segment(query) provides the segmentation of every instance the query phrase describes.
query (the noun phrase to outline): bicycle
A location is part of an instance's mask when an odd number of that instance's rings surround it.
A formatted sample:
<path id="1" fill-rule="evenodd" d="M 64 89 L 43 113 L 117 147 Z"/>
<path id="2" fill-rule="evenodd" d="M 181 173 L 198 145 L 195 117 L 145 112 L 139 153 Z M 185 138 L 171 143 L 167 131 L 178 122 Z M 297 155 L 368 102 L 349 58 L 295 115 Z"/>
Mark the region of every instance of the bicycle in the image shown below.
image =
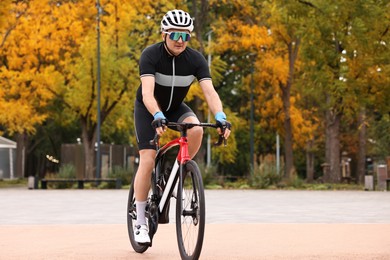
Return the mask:
<path id="1" fill-rule="evenodd" d="M 157 134 L 151 142 L 155 143 L 157 150 L 154 171 L 152 172 L 151 189 L 149 192 L 145 214 L 149 228 L 150 244 L 138 244 L 134 239 L 134 223 L 136 219 L 136 211 L 134 191 L 134 177 L 130 187 L 127 208 L 127 222 L 129 239 L 134 250 L 139 253 L 145 252 L 152 244 L 153 235 L 157 232 L 158 224 L 162 224 L 169 223 L 169 215 L 170 199 L 172 195 L 176 198 L 176 229 L 177 241 L 180 253 L 182 259 L 198 259 L 200 255 L 203 242 L 205 226 L 205 197 L 202 176 L 197 163 L 190 158 L 188 151 L 187 130 L 196 126 L 216 128 L 222 127 L 216 124 L 204 123 L 181 123 L 167 122 L 166 126 L 178 129 L 181 136 L 160 147 L 159 138 Z M 176 146 L 180 146 L 173 167 L 166 167 L 164 160 L 166 155 L 169 150 Z M 220 134 L 218 142 L 213 145 L 227 144 L 226 141 Z"/>

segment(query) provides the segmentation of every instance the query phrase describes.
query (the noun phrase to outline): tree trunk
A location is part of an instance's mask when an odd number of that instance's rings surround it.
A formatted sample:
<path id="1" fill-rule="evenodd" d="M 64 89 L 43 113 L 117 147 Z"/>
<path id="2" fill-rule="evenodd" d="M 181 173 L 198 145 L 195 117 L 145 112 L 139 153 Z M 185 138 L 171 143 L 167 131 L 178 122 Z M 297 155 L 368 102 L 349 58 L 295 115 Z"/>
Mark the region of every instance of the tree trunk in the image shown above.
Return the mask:
<path id="1" fill-rule="evenodd" d="M 330 161 L 331 149 L 330 150 L 331 144 L 330 132 L 330 128 L 328 126 L 328 112 L 329 114 L 328 110 L 326 113 L 325 128 L 325 164 L 330 165 Z M 325 169 L 323 171 L 323 182 L 329 182 L 330 180 L 330 171 Z M 327 99 L 329 99 L 329 95 L 327 95 Z"/>
<path id="2" fill-rule="evenodd" d="M 94 178 L 95 176 L 95 153 L 96 131 L 96 127 L 92 126 L 91 125 L 89 129 L 88 130 L 86 120 L 82 119 L 81 121 L 82 135 L 82 141 L 84 149 L 85 155 L 85 178 Z"/>
<path id="3" fill-rule="evenodd" d="M 200 0 L 200 7 L 197 0 L 192 0 L 192 13 L 195 17 L 194 22 L 195 24 L 194 29 L 196 33 L 196 37 L 200 45 L 198 49 L 201 53 L 205 53 L 204 42 L 205 30 L 205 26 L 208 22 L 209 4 L 207 0 Z M 199 97 L 195 96 L 193 104 L 196 104 L 192 108 L 194 112 L 197 116 L 200 122 L 205 122 L 205 118 L 202 110 L 199 109 L 202 107 L 202 101 Z M 206 149 L 205 145 L 201 145 L 199 150 L 194 159 L 199 162 L 205 162 L 206 158 Z"/>
<path id="4" fill-rule="evenodd" d="M 312 139 L 307 142 L 306 155 L 306 180 L 309 184 L 310 183 L 314 181 L 314 154 L 313 152 L 314 140 Z"/>
<path id="5" fill-rule="evenodd" d="M 282 96 L 284 116 L 284 126 L 285 134 L 284 138 L 285 154 L 285 177 L 289 179 L 295 174 L 295 170 L 293 154 L 293 137 L 290 112 L 291 102 L 290 104 L 291 89 L 294 77 L 295 62 L 297 58 L 300 43 L 300 39 L 296 37 L 295 41 L 288 42 L 287 48 L 288 46 L 289 64 L 289 76 L 286 84 L 284 87 L 281 83 Z"/>
<path id="6" fill-rule="evenodd" d="M 358 125 L 359 133 L 359 148 L 358 152 L 357 171 L 357 183 L 361 185 L 364 181 L 365 170 L 366 160 L 366 112 L 364 108 L 360 110 L 358 122 L 359 126 Z"/>
<path id="7" fill-rule="evenodd" d="M 19 178 L 28 177 L 26 176 L 25 175 L 26 169 L 25 165 L 26 165 L 27 137 L 27 135 L 18 133 L 17 135 L 16 133 L 16 144 L 17 142 L 16 156 L 15 161 L 16 159 L 16 165 L 13 178 Z"/>
<path id="8" fill-rule="evenodd" d="M 85 154 L 85 178 L 94 178 L 95 176 L 96 167 L 95 164 L 95 147 L 94 142 L 90 144 L 90 143 L 85 142 L 84 137 L 83 139 L 83 143 Z"/>
<path id="9" fill-rule="evenodd" d="M 327 126 L 326 135 L 326 151 L 327 149 L 326 156 L 327 156 L 326 161 L 330 167 L 329 172 L 329 176 L 324 176 L 324 181 L 332 183 L 340 183 L 341 178 L 340 173 L 340 147 L 339 132 L 341 115 L 329 109 L 326 114 L 326 128 Z"/>
<path id="10" fill-rule="evenodd" d="M 289 179 L 290 178 L 292 177 L 295 171 L 293 159 L 293 139 L 291 122 L 290 111 L 290 87 L 285 86 L 287 87 L 283 88 L 282 89 L 282 93 L 284 117 L 284 127 L 285 133 L 284 137 L 285 157 L 285 177 Z"/>

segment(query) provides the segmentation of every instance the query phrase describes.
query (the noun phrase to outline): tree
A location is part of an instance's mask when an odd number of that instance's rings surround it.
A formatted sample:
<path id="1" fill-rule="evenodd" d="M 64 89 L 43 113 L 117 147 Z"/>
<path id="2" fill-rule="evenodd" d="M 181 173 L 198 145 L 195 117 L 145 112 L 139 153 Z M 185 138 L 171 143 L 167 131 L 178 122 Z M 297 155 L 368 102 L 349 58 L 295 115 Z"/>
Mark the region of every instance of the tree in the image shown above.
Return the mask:
<path id="1" fill-rule="evenodd" d="M 8 109 L 10 113 L 0 115 L 0 124 L 5 125 L 8 133 L 33 134 L 36 126 L 42 124 L 49 115 L 50 111 L 47 107 L 52 101 L 59 100 L 57 104 L 64 105 L 63 118 L 66 123 L 78 120 L 81 124 L 83 142 L 86 148 L 87 172 L 89 178 L 93 173 L 93 156 L 96 137 L 96 33 L 95 28 L 96 14 L 95 1 L 91 0 L 59 2 L 47 1 L 20 1 L 12 4 L 12 11 L 3 27 L 0 72 L 2 76 L 0 96 L 1 109 Z M 118 119 L 110 119 L 123 127 L 123 116 L 129 116 L 128 104 L 134 100 L 135 93 L 134 89 L 138 86 L 137 62 L 142 49 L 148 44 L 159 37 L 159 24 L 163 8 L 170 9 L 174 3 L 134 2 L 116 0 L 118 1 L 107 1 L 104 6 L 106 11 L 102 19 L 102 71 L 102 124 L 113 110 Z"/>
<path id="2" fill-rule="evenodd" d="M 295 170 L 293 152 L 293 134 L 291 108 L 291 91 L 295 77 L 299 50 L 304 32 L 302 31 L 303 23 L 302 23 L 306 10 L 297 5 L 296 1 L 285 3 L 285 1 L 271 1 L 270 6 L 270 28 L 275 38 L 277 53 L 282 59 L 284 64 L 287 68 L 285 80 L 278 82 L 282 94 L 283 112 L 284 137 L 286 177 L 290 178 L 295 174 Z"/>
<path id="3" fill-rule="evenodd" d="M 46 17 L 49 6 L 33 2 L 29 4 L 22 2 L 18 2 L 13 5 L 6 21 L 1 30 L 3 35 L 0 53 L 0 73 L 1 77 L 0 86 L 0 109 L 9 113 L 1 113 L 0 118 L 0 124 L 4 125 L 11 136 L 13 133 L 30 134 L 34 133 L 36 125 L 41 124 L 49 114 L 45 109 L 53 96 L 48 87 L 55 88 L 61 84 L 62 78 L 56 71 L 50 55 L 57 48 L 59 49 L 59 41 L 50 45 L 46 44 L 47 36 L 53 28 L 47 26 L 50 17 Z M 31 22 L 32 18 L 36 18 L 36 22 Z"/>
<path id="4" fill-rule="evenodd" d="M 49 89 L 57 89 L 62 83 L 63 78 L 56 70 L 56 61 L 58 61 L 61 50 L 62 41 L 52 40 L 51 35 L 57 30 L 53 25 L 50 10 L 54 6 L 46 1 L 14 1 L 1 10 L 7 10 L 0 26 L 1 35 L 0 56 L 0 110 L 8 113 L 0 113 L 0 123 L 9 135 L 15 134 L 18 143 L 17 156 L 17 176 L 23 177 L 24 150 L 29 151 L 26 142 L 28 136 L 34 134 L 37 126 L 41 125 L 50 114 L 47 108 L 53 98 L 53 94 Z"/>
<path id="5" fill-rule="evenodd" d="M 256 73 L 254 74 L 256 103 L 258 110 L 257 120 L 261 123 L 260 128 L 279 133 L 284 137 L 286 168 L 286 177 L 290 178 L 295 171 L 293 158 L 294 136 L 301 143 L 306 143 L 301 136 L 306 136 L 314 130 L 311 121 L 304 120 L 304 116 L 308 112 L 302 110 L 295 105 L 299 98 L 292 89 L 298 65 L 298 52 L 301 40 L 304 35 L 304 20 L 306 9 L 295 1 L 287 4 L 283 1 L 274 1 L 254 2 L 249 5 L 241 1 L 233 1 L 231 4 L 222 8 L 223 16 L 218 23 L 218 51 L 228 52 L 231 62 L 231 71 L 236 74 L 235 78 L 244 79 L 244 92 L 250 93 L 250 75 L 248 69 L 248 54 L 255 53 L 257 58 L 254 64 Z M 241 109 L 248 111 L 248 102 Z M 261 17 L 268 17 L 262 20 Z"/>
<path id="6" fill-rule="evenodd" d="M 145 2 L 114 0 L 105 2 L 102 6 L 104 10 L 101 25 L 101 66 L 102 70 L 101 79 L 101 121 L 103 125 L 111 114 L 110 122 L 114 122 L 115 125 L 103 126 L 103 129 L 116 129 L 121 128 L 128 129 L 133 125 L 129 106 L 133 104 L 136 90 L 139 84 L 138 71 L 138 60 L 142 51 L 145 47 L 158 39 L 159 35 L 159 24 L 163 8 L 170 8 L 168 3 Z M 95 37 L 96 33 L 91 26 L 85 35 L 75 58 L 68 60 L 64 67 L 64 75 L 66 75 L 66 83 L 61 91 L 55 94 L 62 99 L 66 107 L 66 114 L 80 121 L 82 132 L 82 140 L 84 147 L 86 162 L 86 175 L 91 178 L 94 174 L 94 155 L 96 139 L 97 119 L 97 105 L 96 44 Z"/>
<path id="7" fill-rule="evenodd" d="M 329 175 L 324 176 L 326 181 L 337 182 L 341 181 L 340 166 L 340 150 L 343 144 L 343 140 L 340 134 L 345 123 L 348 131 L 360 112 L 359 120 L 360 138 L 356 137 L 355 141 L 351 144 L 360 142 L 358 177 L 361 183 L 363 177 L 365 156 L 364 151 L 365 107 L 370 103 L 367 103 L 369 95 L 365 94 L 367 89 L 367 81 L 371 76 L 364 72 L 378 67 L 377 56 L 374 50 L 379 48 L 377 44 L 372 45 L 372 42 L 378 42 L 378 36 L 383 34 L 386 30 L 386 26 L 377 26 L 382 23 L 375 22 L 378 17 L 382 17 L 380 10 L 385 10 L 387 4 L 380 1 L 355 1 L 351 3 L 338 3 L 319 1 L 308 2 L 300 1 L 312 8 L 309 23 L 310 35 L 308 39 L 310 45 L 305 45 L 303 50 L 306 66 L 305 70 L 307 75 L 311 74 L 311 84 L 317 86 L 319 95 L 317 95 L 318 104 L 327 104 L 321 108 L 326 113 L 326 147 L 325 160 L 330 166 Z M 349 149 L 354 151 L 353 145 L 349 144 Z"/>
<path id="8" fill-rule="evenodd" d="M 386 69 L 390 61 L 389 50 L 385 43 L 390 41 L 390 33 L 388 32 L 390 28 L 388 12 L 384 11 L 389 8 L 389 4 L 382 1 L 357 1 L 352 10 L 354 19 L 351 22 L 351 32 L 346 61 L 348 65 L 348 72 L 346 76 L 348 80 L 349 87 L 356 96 L 357 102 L 353 102 L 359 107 L 356 110 L 358 131 L 357 172 L 357 183 L 364 183 L 367 148 L 367 129 L 368 123 L 367 108 L 373 106 L 372 102 L 376 102 L 379 98 L 377 94 L 386 95 L 383 91 L 387 91 L 384 86 L 388 86 L 388 79 L 384 81 L 382 73 L 390 72 Z M 374 88 L 381 89 L 373 95 L 369 91 Z M 369 97 L 376 97 L 375 101 Z M 378 22 L 378 20 L 386 21 L 388 22 Z M 383 112 L 387 111 L 384 108 Z"/>
<path id="9" fill-rule="evenodd" d="M 214 14 L 212 23 L 213 39 L 215 39 L 212 50 L 213 55 L 220 55 L 223 60 L 227 61 L 228 67 L 223 75 L 224 79 L 217 88 L 224 101 L 241 119 L 234 125 L 234 132 L 237 137 L 237 145 L 239 150 L 249 150 L 249 112 L 250 103 L 248 98 L 248 94 L 251 90 L 250 82 L 251 68 L 247 64 L 257 67 L 258 63 L 249 61 L 249 57 L 254 57 L 262 47 L 267 45 L 271 40 L 267 33 L 267 29 L 261 25 L 258 13 L 259 4 L 255 2 L 248 5 L 246 1 L 212 1 L 211 3 Z M 233 164 L 230 168 L 232 174 L 236 174 L 247 175 L 242 170 L 245 166 L 250 171 L 250 166 L 248 153 L 239 153 L 234 166 Z M 260 90 L 258 82 L 259 77 L 257 73 L 254 73 L 255 81 L 255 97 Z M 255 71 L 261 71 L 256 68 Z M 254 120 L 258 121 L 258 117 Z"/>

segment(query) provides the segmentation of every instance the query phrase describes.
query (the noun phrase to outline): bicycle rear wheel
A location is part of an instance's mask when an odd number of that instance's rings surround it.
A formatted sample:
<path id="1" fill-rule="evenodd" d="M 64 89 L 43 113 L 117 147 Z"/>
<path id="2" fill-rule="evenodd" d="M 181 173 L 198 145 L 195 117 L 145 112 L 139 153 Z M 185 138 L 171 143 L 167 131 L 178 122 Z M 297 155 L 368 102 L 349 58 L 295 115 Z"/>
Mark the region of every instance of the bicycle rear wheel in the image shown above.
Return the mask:
<path id="1" fill-rule="evenodd" d="M 200 255 L 202 247 L 205 227 L 205 199 L 204 190 L 201 173 L 196 163 L 191 160 L 186 163 L 183 168 L 182 185 L 178 185 L 179 187 L 177 192 L 176 211 L 176 228 L 178 245 L 180 253 L 182 259 L 198 259 Z"/>

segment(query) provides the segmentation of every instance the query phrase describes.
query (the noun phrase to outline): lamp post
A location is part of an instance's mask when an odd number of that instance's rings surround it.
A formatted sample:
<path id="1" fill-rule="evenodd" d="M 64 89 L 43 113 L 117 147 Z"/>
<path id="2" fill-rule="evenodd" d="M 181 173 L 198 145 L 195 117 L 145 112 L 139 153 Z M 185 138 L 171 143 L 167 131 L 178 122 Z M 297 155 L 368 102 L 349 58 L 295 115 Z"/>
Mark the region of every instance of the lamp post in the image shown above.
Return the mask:
<path id="1" fill-rule="evenodd" d="M 207 136 L 207 159 L 206 163 L 207 167 L 210 167 L 211 163 L 211 138 L 209 133 Z M 208 45 L 209 49 L 208 54 L 208 64 L 210 72 L 211 74 L 211 56 L 210 49 L 211 37 L 212 31 L 210 31 L 206 34 L 208 37 Z M 208 123 L 210 123 L 210 117 L 211 117 L 210 113 L 210 109 L 208 109 Z"/>
<path id="2" fill-rule="evenodd" d="M 96 179 L 100 178 L 100 172 L 101 168 L 100 163 L 101 165 L 100 154 L 100 136 L 101 120 L 100 101 L 101 79 L 100 57 L 100 16 L 102 12 L 102 9 L 100 5 L 100 1 L 98 0 L 97 0 L 96 4 L 97 12 L 97 28 L 96 26 L 97 34 L 97 128 L 96 132 L 97 140 L 96 167 Z"/>
<path id="3" fill-rule="evenodd" d="M 278 132 L 276 134 L 276 173 L 279 174 L 280 172 L 280 140 Z"/>

